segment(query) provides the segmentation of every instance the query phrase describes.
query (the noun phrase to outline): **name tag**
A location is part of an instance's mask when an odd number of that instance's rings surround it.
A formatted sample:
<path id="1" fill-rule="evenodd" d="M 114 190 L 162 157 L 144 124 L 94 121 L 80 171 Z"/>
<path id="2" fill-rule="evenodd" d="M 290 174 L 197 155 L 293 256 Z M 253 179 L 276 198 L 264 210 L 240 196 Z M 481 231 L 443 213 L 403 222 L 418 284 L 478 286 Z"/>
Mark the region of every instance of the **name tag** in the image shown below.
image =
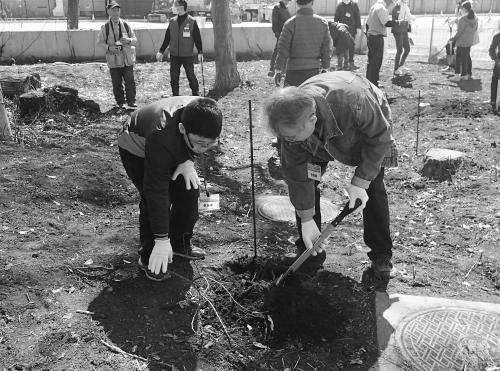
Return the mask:
<path id="1" fill-rule="evenodd" d="M 351 17 L 351 15 L 348 11 L 345 15 L 347 17 Z"/>
<path id="2" fill-rule="evenodd" d="M 204 212 L 218 210 L 220 209 L 220 198 L 219 194 L 213 194 L 208 197 L 205 195 L 200 195 L 199 199 L 198 200 L 198 208 L 200 212 Z"/>
<path id="3" fill-rule="evenodd" d="M 189 26 L 185 26 L 187 27 L 184 27 L 183 32 L 183 37 L 188 38 L 190 37 L 190 33 Z"/>
<path id="4" fill-rule="evenodd" d="M 321 181 L 321 166 L 319 165 L 308 163 L 307 166 L 308 179 L 316 180 L 317 181 Z"/>

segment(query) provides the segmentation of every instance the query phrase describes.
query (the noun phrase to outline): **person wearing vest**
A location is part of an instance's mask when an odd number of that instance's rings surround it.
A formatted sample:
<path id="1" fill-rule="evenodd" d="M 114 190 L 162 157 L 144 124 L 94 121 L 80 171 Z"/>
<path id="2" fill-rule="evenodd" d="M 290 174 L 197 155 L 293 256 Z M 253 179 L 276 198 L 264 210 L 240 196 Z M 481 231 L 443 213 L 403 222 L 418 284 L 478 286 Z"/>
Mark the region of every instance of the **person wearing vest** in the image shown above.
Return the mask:
<path id="1" fill-rule="evenodd" d="M 272 30 L 276 38 L 276 42 L 271 59 L 270 65 L 270 69 L 268 73 L 268 77 L 273 77 L 275 72 L 275 60 L 277 53 L 278 42 L 281 31 L 285 22 L 290 18 L 290 14 L 288 8 L 287 8 L 291 0 L 282 0 L 277 4 L 273 7 L 272 16 Z"/>
<path id="2" fill-rule="evenodd" d="M 407 69 L 403 66 L 411 49 L 408 34 L 411 22 L 415 20 L 415 18 L 411 13 L 407 3 L 408 0 L 399 0 L 396 4 L 392 11 L 392 21 L 398 21 L 398 24 L 393 25 L 392 30 L 395 39 L 397 50 L 395 58 L 394 75 L 398 76 L 402 74 L 402 69 Z"/>
<path id="3" fill-rule="evenodd" d="M 329 69 L 333 45 L 329 30 L 327 20 L 313 13 L 313 0 L 297 0 L 298 9 L 297 14 L 285 22 L 278 41 L 278 50 L 275 63 L 276 74 L 275 75 L 275 82 L 279 84 L 286 65 L 286 72 L 284 84 L 289 85 L 297 86 L 309 78 L 319 73 L 320 71 L 325 72 Z"/>
<path id="4" fill-rule="evenodd" d="M 361 21 L 359 9 L 357 3 L 351 0 L 343 0 L 338 4 L 333 21 L 346 24 L 352 37 L 355 39 L 356 35 L 361 35 Z M 354 52 L 355 48 L 354 44 L 349 47 L 348 54 L 349 59 L 344 61 L 343 66 L 338 66 L 337 70 L 343 69 L 348 70 L 353 70 L 357 68 L 354 64 Z"/>
<path id="5" fill-rule="evenodd" d="M 193 96 L 199 96 L 199 84 L 194 71 L 194 63 L 193 46 L 197 47 L 199 61 L 203 62 L 202 40 L 199 28 L 195 19 L 187 13 L 187 2 L 184 0 L 176 0 L 173 5 L 173 9 L 178 15 L 171 18 L 162 45 L 156 55 L 158 61 L 163 60 L 163 53 L 167 50 L 167 55 L 170 54 L 170 82 L 173 96 L 179 96 L 179 85 L 180 69 L 182 65 L 186 73 Z"/>
<path id="6" fill-rule="evenodd" d="M 222 127 L 222 114 L 215 100 L 203 97 L 182 96 L 165 98 L 151 103 L 132 113 L 124 125 L 118 140 L 119 152 L 125 171 L 140 195 L 139 212 L 139 231 L 141 247 L 138 265 L 148 278 L 155 281 L 161 281 L 168 278 L 168 264 L 177 259 L 202 259 L 205 254 L 204 250 L 191 244 L 193 230 L 199 216 L 198 203 L 200 181 L 194 166 L 197 155 L 202 154 L 217 144 Z"/>
<path id="7" fill-rule="evenodd" d="M 110 72 L 115 100 L 118 107 L 123 108 L 126 99 L 127 105 L 132 108 L 136 108 L 136 87 L 133 68 L 136 60 L 136 53 L 135 46 L 138 42 L 134 32 L 128 24 L 120 18 L 120 5 L 115 1 L 110 1 L 107 6 L 107 12 L 109 16 L 109 21 L 102 26 L 98 35 L 97 45 L 106 49 L 106 59 Z M 124 95 L 123 82 L 125 83 L 125 93 Z"/>
<path id="8" fill-rule="evenodd" d="M 367 31 L 368 61 L 366 74 L 366 78 L 376 86 L 379 87 L 380 74 L 380 70 L 383 61 L 384 47 L 384 39 L 387 35 L 386 27 L 392 27 L 393 23 L 397 23 L 397 21 L 390 21 L 388 7 L 392 8 L 393 0 L 377 0 L 374 5 L 370 8 L 366 23 Z"/>
<path id="9" fill-rule="evenodd" d="M 495 114 L 498 114 L 499 110 L 497 105 L 497 101 L 498 81 L 500 77 L 500 32 L 497 32 L 493 37 L 491 44 L 489 48 L 489 54 L 490 58 L 494 61 L 494 65 L 492 78 L 491 85 L 491 97 L 490 101 L 492 109 Z"/>

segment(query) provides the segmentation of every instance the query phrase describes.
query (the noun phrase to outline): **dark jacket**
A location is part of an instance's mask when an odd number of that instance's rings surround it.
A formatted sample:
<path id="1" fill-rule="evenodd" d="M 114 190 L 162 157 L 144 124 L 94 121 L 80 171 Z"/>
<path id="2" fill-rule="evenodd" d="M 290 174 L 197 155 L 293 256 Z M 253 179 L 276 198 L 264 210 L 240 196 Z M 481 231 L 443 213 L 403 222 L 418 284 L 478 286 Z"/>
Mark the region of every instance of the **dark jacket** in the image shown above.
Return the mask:
<path id="1" fill-rule="evenodd" d="M 144 157 L 144 176 L 143 191 L 148 207 L 151 228 L 156 239 L 168 236 L 169 230 L 171 200 L 169 192 L 171 177 L 178 165 L 188 160 L 193 160 L 194 155 L 188 148 L 183 136 L 179 131 L 178 126 L 183 109 L 186 105 L 198 97 L 173 97 L 159 100 L 143 107 L 132 114 L 130 119 L 124 126 L 118 140 L 118 146 L 139 157 Z"/>
<path id="2" fill-rule="evenodd" d="M 312 163 L 320 164 L 325 169 L 328 162 L 335 160 L 350 166 L 356 166 L 351 183 L 366 189 L 379 172 L 382 166 L 396 166 L 397 156 L 393 143 L 391 111 L 384 93 L 363 77 L 347 71 L 320 74 L 309 79 L 298 88 L 309 91 L 315 100 L 317 120 L 315 132 L 305 142 L 293 143 L 282 141 L 282 167 L 289 190 L 290 199 L 300 218 L 309 218 L 314 215 L 315 189 L 314 180 L 308 179 L 307 164 Z"/>
<path id="3" fill-rule="evenodd" d="M 333 45 L 336 49 L 336 54 L 340 54 L 348 50 L 353 47 L 355 42 L 353 37 L 349 31 L 347 25 L 337 22 L 328 21 L 329 28 L 331 37 L 332 37 Z"/>
<path id="4" fill-rule="evenodd" d="M 288 9 L 284 3 L 281 1 L 273 7 L 272 16 L 272 30 L 276 37 L 279 38 L 282 29 L 285 22 L 290 18 L 290 14 Z"/>
<path id="5" fill-rule="evenodd" d="M 342 2 L 337 6 L 334 18 L 334 22 L 339 22 L 347 25 L 351 34 L 351 35 L 355 36 L 357 28 L 361 29 L 361 21 L 359 9 L 358 4 L 352 1 L 348 4 L 345 4 Z"/>
<path id="6" fill-rule="evenodd" d="M 333 46 L 328 26 L 328 22 L 323 18 L 314 14 L 312 8 L 299 8 L 296 15 L 288 20 L 285 24 L 280 35 L 278 42 L 277 54 L 275 66 L 277 70 L 283 71 L 285 66 L 287 70 L 303 70 L 319 68 L 329 69 L 330 65 L 331 55 Z"/>
<path id="7" fill-rule="evenodd" d="M 172 56 L 179 57 L 188 57 L 193 56 L 193 47 L 196 46 L 198 53 L 202 53 L 202 44 L 201 35 L 196 20 L 188 14 L 177 16 L 170 19 L 169 25 L 166 31 L 163 43 L 159 50 L 162 54 L 168 46 Z"/>
<path id="8" fill-rule="evenodd" d="M 493 37 L 492 42 L 489 48 L 489 55 L 492 60 L 499 59 L 500 59 L 500 32 L 497 32 Z"/>
<path id="9" fill-rule="evenodd" d="M 457 31 L 455 35 L 454 35 L 452 39 L 456 44 L 457 47 L 470 47 L 473 45 L 474 35 L 478 28 L 478 18 L 475 16 L 471 19 L 468 18 L 468 16 L 462 16 L 458 22 Z"/>

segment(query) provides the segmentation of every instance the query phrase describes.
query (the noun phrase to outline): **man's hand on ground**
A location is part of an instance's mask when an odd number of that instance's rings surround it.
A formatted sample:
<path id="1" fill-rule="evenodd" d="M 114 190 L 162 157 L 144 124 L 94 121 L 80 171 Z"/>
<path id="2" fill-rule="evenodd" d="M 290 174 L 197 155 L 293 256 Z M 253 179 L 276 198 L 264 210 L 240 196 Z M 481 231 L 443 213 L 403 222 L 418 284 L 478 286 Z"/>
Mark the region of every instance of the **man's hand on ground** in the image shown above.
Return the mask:
<path id="1" fill-rule="evenodd" d="M 161 270 L 161 273 L 166 273 L 168 268 L 168 264 L 172 263 L 173 255 L 173 251 L 170 242 L 167 238 L 166 240 L 155 240 L 155 244 L 153 250 L 149 259 L 148 269 L 155 274 L 159 274 Z"/>

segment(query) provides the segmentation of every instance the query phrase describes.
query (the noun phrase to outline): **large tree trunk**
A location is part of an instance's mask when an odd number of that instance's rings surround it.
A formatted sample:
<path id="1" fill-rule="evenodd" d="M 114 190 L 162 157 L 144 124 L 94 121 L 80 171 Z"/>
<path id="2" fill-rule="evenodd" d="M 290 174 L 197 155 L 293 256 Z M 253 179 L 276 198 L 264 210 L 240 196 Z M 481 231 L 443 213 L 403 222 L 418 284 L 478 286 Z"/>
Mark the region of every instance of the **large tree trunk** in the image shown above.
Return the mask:
<path id="1" fill-rule="evenodd" d="M 78 29 L 79 13 L 79 0 L 68 0 L 68 29 Z"/>
<path id="2" fill-rule="evenodd" d="M 12 134 L 8 117 L 6 112 L 1 85 L 0 86 L 0 140 L 12 140 Z"/>
<path id="3" fill-rule="evenodd" d="M 214 89 L 216 91 L 225 91 L 233 89 L 239 85 L 240 81 L 240 77 L 237 70 L 236 59 L 234 49 L 234 41 L 232 35 L 232 28 L 229 4 L 229 0 L 217 0 L 212 2 L 212 17 L 214 37 L 214 42 L 216 69 L 216 75 Z"/>
<path id="4" fill-rule="evenodd" d="M 3 91 L 3 95 L 6 97 L 15 97 L 27 92 L 30 90 L 35 90 L 41 87 L 40 75 L 37 73 L 27 75 L 18 73 L 10 74 L 9 75 L 0 73 L 0 85 Z"/>

